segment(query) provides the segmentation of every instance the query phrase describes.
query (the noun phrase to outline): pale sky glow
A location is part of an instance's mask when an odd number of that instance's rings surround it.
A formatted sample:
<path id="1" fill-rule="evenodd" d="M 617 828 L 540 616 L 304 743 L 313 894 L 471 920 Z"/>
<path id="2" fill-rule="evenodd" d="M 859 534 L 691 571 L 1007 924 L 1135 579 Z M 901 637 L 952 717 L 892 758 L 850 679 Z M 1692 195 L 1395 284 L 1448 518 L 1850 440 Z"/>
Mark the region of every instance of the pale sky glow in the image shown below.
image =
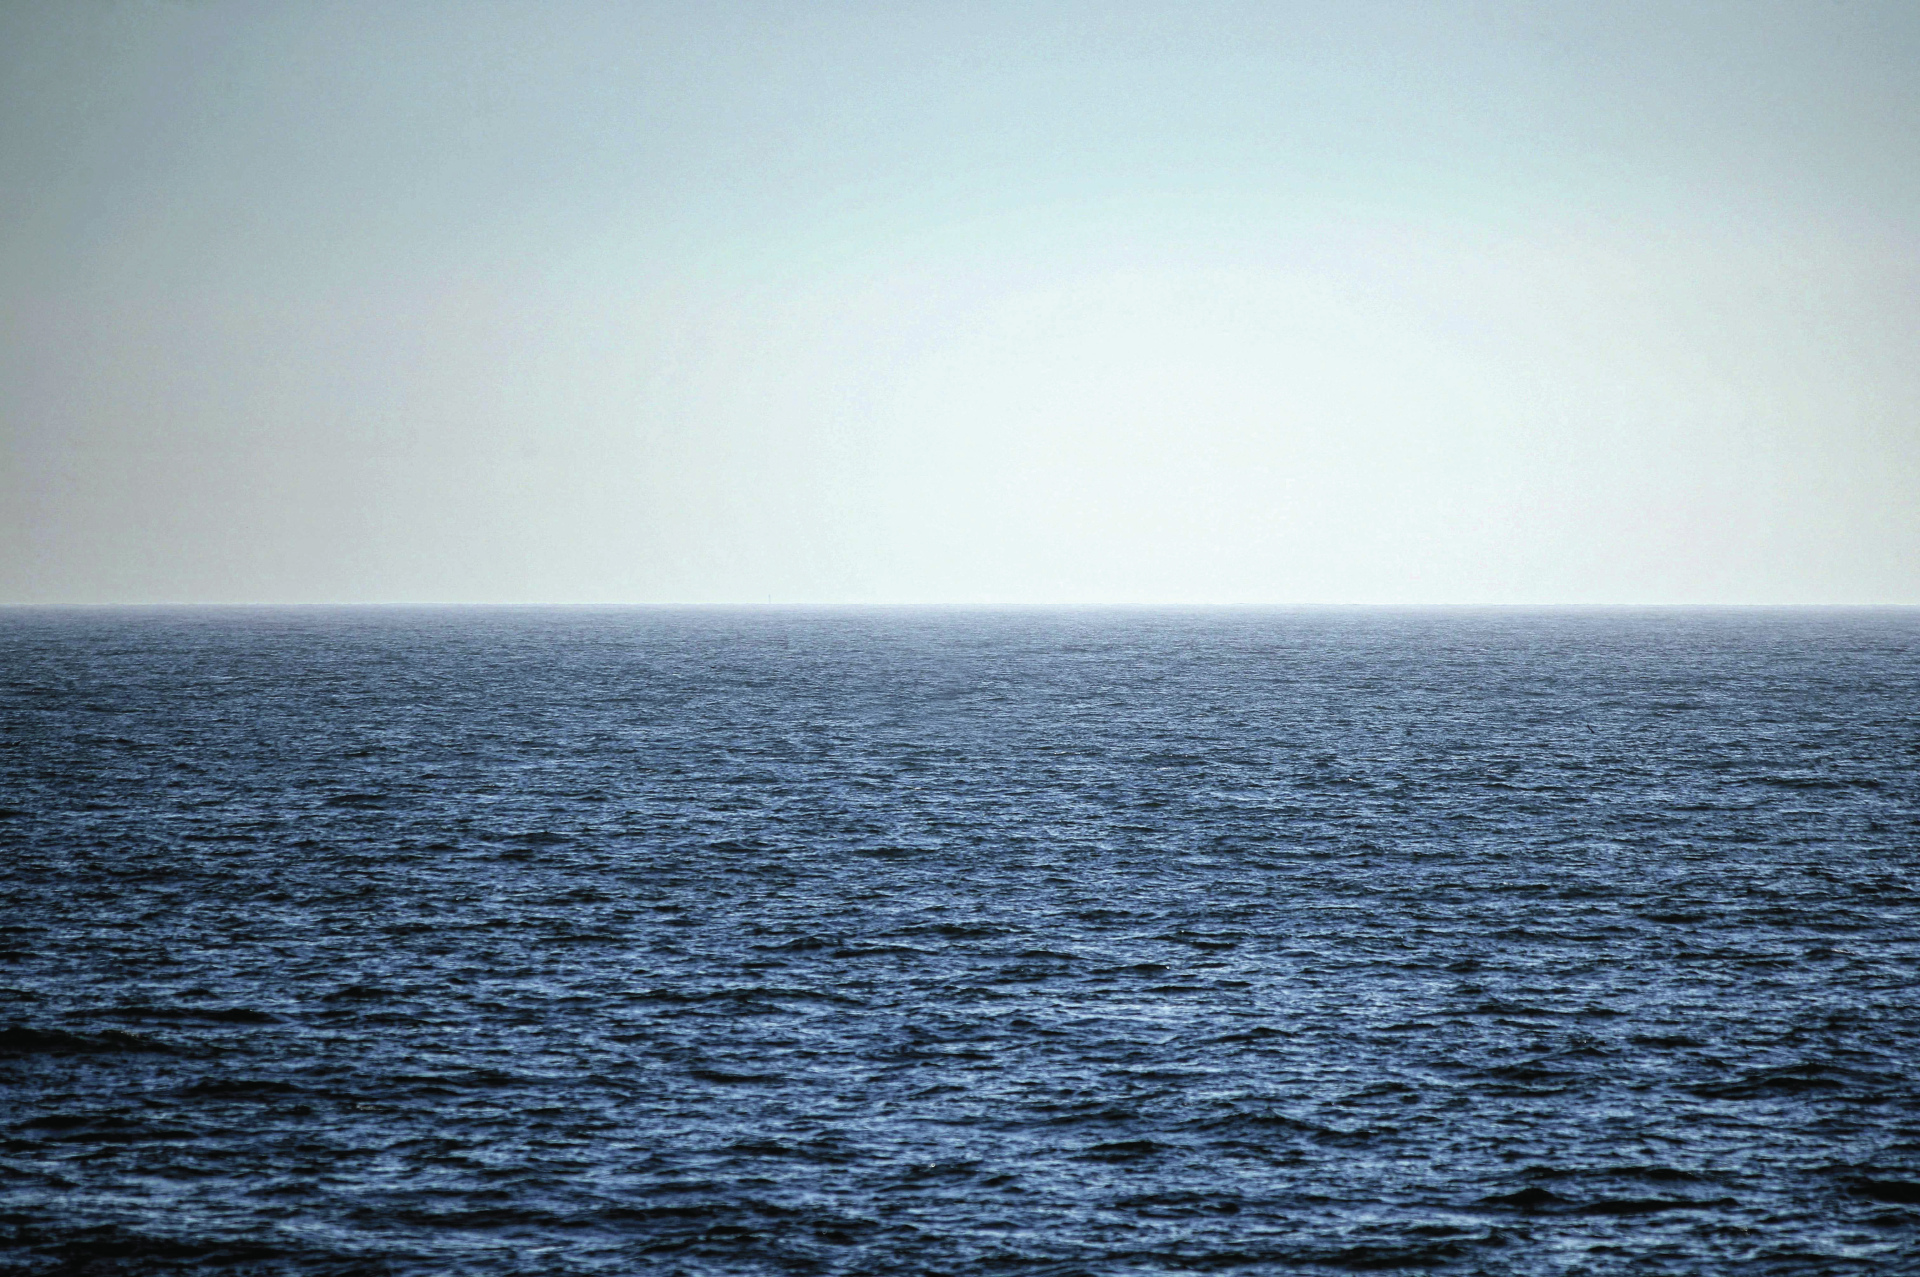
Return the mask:
<path id="1" fill-rule="evenodd" d="M 684 4 L 212 4 L 151 2 L 0 7 L 0 602 L 1920 602 L 1920 9 L 1908 3 Z"/>

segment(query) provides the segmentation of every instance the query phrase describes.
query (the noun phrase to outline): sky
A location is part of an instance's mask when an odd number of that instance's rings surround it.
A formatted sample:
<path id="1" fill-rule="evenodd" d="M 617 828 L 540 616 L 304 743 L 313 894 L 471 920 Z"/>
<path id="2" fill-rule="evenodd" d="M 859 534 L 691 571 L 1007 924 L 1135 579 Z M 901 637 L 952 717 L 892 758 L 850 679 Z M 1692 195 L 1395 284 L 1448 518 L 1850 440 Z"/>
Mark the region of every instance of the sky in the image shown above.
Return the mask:
<path id="1" fill-rule="evenodd" d="M 1166 604 L 1920 603 L 1920 5 L 1872 0 L 1423 0 L 783 3 L 241 3 L 0 1 L 0 602 L 308 602 Z"/>

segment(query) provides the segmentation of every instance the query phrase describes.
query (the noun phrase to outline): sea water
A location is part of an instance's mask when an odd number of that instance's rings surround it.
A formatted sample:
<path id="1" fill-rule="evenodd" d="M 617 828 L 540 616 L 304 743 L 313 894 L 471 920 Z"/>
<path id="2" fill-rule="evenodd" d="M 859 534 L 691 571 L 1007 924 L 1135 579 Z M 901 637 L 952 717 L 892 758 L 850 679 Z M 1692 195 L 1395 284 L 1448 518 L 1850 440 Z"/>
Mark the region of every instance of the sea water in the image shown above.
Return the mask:
<path id="1" fill-rule="evenodd" d="M 1920 1271 L 1920 612 L 1895 610 L 1219 611 L 20 609 L 0 613 L 0 1256 L 6 1272 L 1109 1274 L 1190 1272 L 1833 1273 Z"/>

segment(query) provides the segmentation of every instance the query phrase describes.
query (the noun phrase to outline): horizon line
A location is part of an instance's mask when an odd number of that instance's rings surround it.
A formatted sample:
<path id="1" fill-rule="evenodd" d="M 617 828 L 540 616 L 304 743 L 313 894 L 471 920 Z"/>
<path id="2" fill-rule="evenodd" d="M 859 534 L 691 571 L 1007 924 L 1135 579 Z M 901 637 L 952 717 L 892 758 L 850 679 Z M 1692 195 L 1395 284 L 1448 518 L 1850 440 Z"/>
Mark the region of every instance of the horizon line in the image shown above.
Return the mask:
<path id="1" fill-rule="evenodd" d="M 1784 609 L 1805 610 L 1920 609 L 1920 601 L 1484 601 L 1469 600 L 1389 601 L 1077 601 L 1055 600 L 1030 601 L 690 600 L 605 601 L 593 600 L 0 600 L 0 610 L 117 609 L 512 609 L 734 610 L 783 611 L 814 610 L 1075 611 L 1271 610 L 1747 610 Z"/>

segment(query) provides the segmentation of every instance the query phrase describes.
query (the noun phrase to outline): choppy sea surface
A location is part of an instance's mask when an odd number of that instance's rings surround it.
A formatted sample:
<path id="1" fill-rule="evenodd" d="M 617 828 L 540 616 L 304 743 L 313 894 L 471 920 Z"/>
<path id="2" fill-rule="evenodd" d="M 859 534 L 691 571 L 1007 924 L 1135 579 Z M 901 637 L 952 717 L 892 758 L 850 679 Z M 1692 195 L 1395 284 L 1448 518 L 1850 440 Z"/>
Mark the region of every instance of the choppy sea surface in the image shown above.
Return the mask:
<path id="1" fill-rule="evenodd" d="M 1802 1274 L 1920 1271 L 1920 611 L 1582 611 L 10 610 L 0 616 L 0 1270 L 11 1273 L 1152 1274 L 1167 1273 Z"/>

